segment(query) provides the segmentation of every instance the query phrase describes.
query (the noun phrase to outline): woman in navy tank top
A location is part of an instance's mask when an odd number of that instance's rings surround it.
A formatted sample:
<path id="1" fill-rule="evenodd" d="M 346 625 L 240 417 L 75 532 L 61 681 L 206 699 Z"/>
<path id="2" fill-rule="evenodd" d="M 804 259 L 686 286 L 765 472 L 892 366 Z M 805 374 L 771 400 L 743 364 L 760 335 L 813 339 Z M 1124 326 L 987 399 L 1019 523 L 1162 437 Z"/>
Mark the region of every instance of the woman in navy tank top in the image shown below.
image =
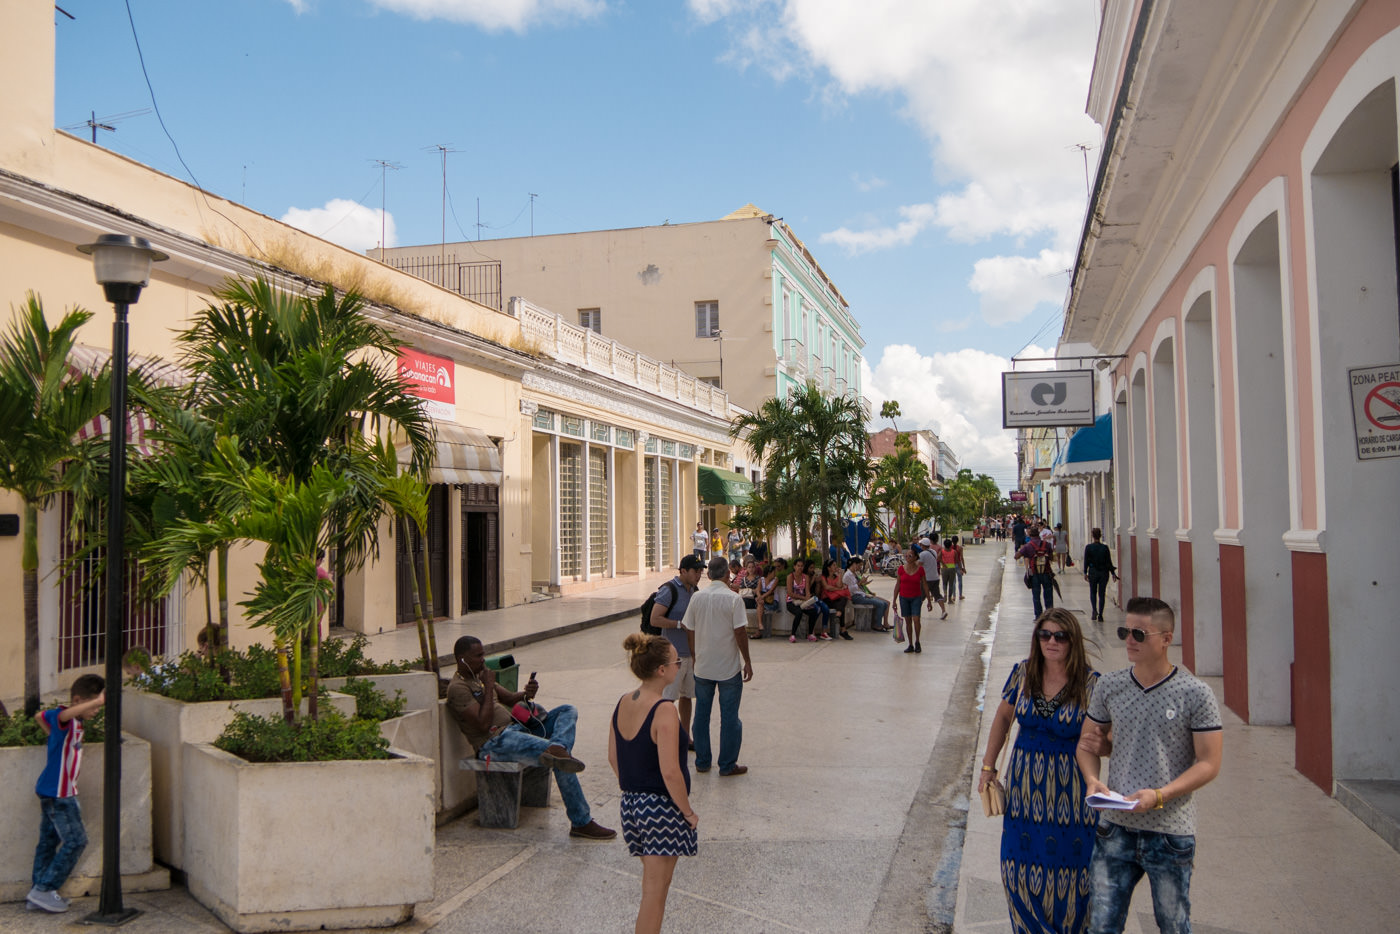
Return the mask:
<path id="1" fill-rule="evenodd" d="M 641 681 L 639 688 L 620 698 L 613 716 L 609 739 L 609 761 L 620 782 L 622 833 L 632 855 L 640 857 L 643 865 L 642 896 L 635 928 L 637 933 L 660 932 L 669 888 L 678 857 L 696 855 L 698 818 L 689 802 L 690 778 L 687 762 L 689 739 L 672 702 L 663 699 L 662 692 L 675 678 L 679 663 L 676 651 L 665 637 L 632 632 L 624 641 L 631 670 Z"/>

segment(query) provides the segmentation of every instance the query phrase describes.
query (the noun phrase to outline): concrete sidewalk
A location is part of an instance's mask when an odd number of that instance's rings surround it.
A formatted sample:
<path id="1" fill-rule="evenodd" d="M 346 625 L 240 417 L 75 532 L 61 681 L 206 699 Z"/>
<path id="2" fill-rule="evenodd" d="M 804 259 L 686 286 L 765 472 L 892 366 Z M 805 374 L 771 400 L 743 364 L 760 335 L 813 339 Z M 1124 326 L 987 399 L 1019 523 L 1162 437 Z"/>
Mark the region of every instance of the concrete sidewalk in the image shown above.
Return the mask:
<path id="1" fill-rule="evenodd" d="M 1396 930 L 1400 909 L 1400 855 L 1337 802 L 1293 770 L 1293 728 L 1247 726 L 1223 705 L 1221 678 L 1206 678 L 1219 699 L 1225 724 L 1223 768 L 1215 781 L 1197 793 L 1198 814 L 1197 852 L 1191 890 L 1193 930 L 1198 934 L 1282 934 L 1333 931 L 1379 932 Z M 971 805 L 959 881 L 954 930 L 962 934 L 1011 930 L 999 870 L 1000 818 L 986 819 L 970 786 Z M 1030 593 L 1021 580 L 1021 572 L 1008 558 L 989 672 L 977 757 L 979 764 L 1002 686 L 1013 664 L 1028 654 L 1033 620 Z M 1094 664 L 1101 672 L 1127 667 L 1126 654 L 1115 633 L 1124 615 L 1110 604 L 1103 623 L 1088 623 L 1088 590 L 1079 573 L 1061 574 L 1062 604 L 1075 612 L 1099 647 Z M 1156 932 L 1146 881 L 1136 890 L 1126 934 Z"/>

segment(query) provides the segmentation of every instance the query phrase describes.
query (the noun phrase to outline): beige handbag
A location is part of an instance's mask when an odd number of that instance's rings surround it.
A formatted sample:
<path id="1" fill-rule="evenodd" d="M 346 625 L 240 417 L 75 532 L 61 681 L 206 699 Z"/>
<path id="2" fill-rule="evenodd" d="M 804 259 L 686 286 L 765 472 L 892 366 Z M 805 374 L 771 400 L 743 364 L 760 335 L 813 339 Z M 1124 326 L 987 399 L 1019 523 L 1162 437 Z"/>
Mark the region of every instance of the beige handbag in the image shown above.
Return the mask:
<path id="1" fill-rule="evenodd" d="M 1003 815 L 1006 807 L 1004 786 L 1000 782 L 998 777 L 994 776 L 981 791 L 981 798 L 985 816 L 990 818 Z"/>

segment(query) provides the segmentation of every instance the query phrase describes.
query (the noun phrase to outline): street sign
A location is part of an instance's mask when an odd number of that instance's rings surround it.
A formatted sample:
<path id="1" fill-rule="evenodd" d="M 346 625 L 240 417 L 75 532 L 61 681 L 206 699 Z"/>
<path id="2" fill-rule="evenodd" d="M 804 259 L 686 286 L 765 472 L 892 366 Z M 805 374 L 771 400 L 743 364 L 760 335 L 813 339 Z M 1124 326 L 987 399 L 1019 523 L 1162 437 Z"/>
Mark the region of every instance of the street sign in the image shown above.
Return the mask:
<path id="1" fill-rule="evenodd" d="M 1365 460 L 1393 457 L 1400 457 L 1400 363 L 1382 366 L 1348 369 L 1348 376 L 1351 387 L 1355 433 L 1358 459 Z"/>
<path id="2" fill-rule="evenodd" d="M 1095 422 L 1094 399 L 1095 374 L 1093 370 L 1055 370 L 1047 371 L 1002 372 L 1003 428 L 1075 426 L 1092 426 Z"/>
<path id="3" fill-rule="evenodd" d="M 1009 501 L 1013 503 L 1024 503 L 1028 502 L 1028 491 L 1014 490 L 1009 492 L 1008 497 Z"/>

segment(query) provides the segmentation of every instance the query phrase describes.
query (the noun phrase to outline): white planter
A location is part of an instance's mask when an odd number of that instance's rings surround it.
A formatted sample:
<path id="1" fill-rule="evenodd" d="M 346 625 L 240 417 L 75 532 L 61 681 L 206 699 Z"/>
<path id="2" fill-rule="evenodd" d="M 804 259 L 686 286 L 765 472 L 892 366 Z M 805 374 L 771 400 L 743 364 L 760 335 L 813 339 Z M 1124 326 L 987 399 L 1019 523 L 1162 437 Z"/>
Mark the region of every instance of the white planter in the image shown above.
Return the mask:
<path id="1" fill-rule="evenodd" d="M 434 794 L 435 808 L 441 809 L 442 791 L 441 768 L 437 766 L 439 759 L 438 720 L 441 713 L 438 695 L 438 676 L 432 672 L 416 671 L 398 674 L 354 676 L 359 680 L 374 683 L 376 689 L 392 700 L 396 691 L 402 691 L 407 705 L 405 715 L 381 723 L 381 733 L 393 747 L 432 759 L 434 763 Z M 322 684 L 330 691 L 340 691 L 348 678 L 322 679 Z"/>
<path id="2" fill-rule="evenodd" d="M 253 764 L 207 744 L 188 744 L 183 748 L 184 862 L 189 893 L 238 932 L 332 929 L 390 926 L 411 919 L 416 903 L 433 897 L 433 851 L 435 843 L 432 760 L 395 750 L 396 757 L 388 760 Z"/>
<path id="3" fill-rule="evenodd" d="M 22 901 L 29 890 L 40 823 L 39 800 L 32 790 L 47 761 L 45 746 L 0 747 L 0 848 L 0 901 Z M 154 866 L 152 852 L 151 745 L 126 732 L 122 746 L 121 827 L 120 868 L 124 892 L 147 891 L 169 888 L 169 871 Z M 67 897 L 96 894 L 100 888 L 102 869 L 102 828 L 105 749 L 102 743 L 85 743 L 78 787 L 88 845 L 61 891 Z"/>
<path id="4" fill-rule="evenodd" d="M 466 813 L 477 804 L 476 772 L 459 769 L 458 763 L 463 758 L 475 755 L 475 750 L 468 742 L 450 713 L 446 709 L 445 699 L 438 702 L 438 723 L 439 745 L 438 773 L 439 799 L 437 803 L 437 817 L 439 825 Z"/>
<path id="5" fill-rule="evenodd" d="M 210 743 L 218 737 L 232 720 L 235 710 L 261 716 L 276 714 L 281 711 L 281 698 L 187 703 L 146 692 L 123 690 L 123 728 L 149 742 L 154 856 L 160 861 L 176 869 L 184 869 L 183 855 L 182 746 L 187 743 Z M 355 698 L 332 693 L 329 703 L 348 716 L 354 716 Z"/>

